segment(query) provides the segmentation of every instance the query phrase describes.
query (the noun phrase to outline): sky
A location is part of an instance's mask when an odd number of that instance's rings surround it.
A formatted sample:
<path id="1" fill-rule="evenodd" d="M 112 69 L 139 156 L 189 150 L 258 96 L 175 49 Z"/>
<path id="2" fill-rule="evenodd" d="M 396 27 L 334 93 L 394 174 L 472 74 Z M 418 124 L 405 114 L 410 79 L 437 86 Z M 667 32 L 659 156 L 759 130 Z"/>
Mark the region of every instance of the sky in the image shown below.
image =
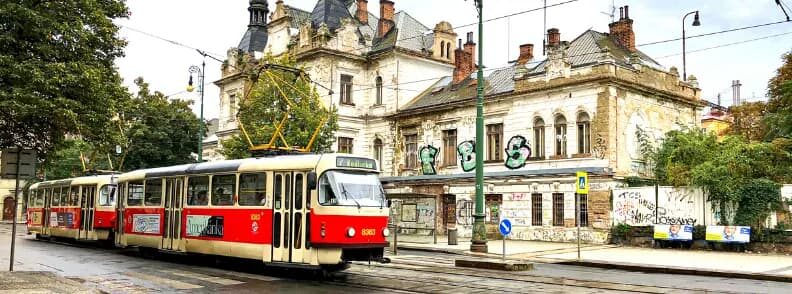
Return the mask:
<path id="1" fill-rule="evenodd" d="M 667 68 L 674 66 L 682 72 L 682 42 L 676 41 L 640 46 L 647 43 L 680 38 L 682 33 L 682 16 L 689 12 L 699 11 L 701 26 L 692 26 L 693 16 L 686 18 L 687 73 L 698 77 L 703 99 L 715 102 L 720 93 L 722 105 L 729 106 L 732 102 L 731 80 L 740 80 L 742 85 L 742 99 L 749 101 L 765 100 L 767 82 L 781 64 L 781 54 L 792 50 L 792 22 L 700 37 L 690 36 L 786 20 L 785 16 L 774 0 L 671 0 L 657 1 L 635 0 L 547 0 L 546 19 L 543 12 L 544 0 L 485 0 L 484 5 L 484 20 L 495 19 L 484 23 L 484 63 L 486 68 L 494 69 L 506 66 L 517 57 L 519 44 L 534 43 L 536 59 L 542 59 L 541 45 L 545 28 L 559 28 L 563 41 L 570 41 L 588 29 L 607 33 L 612 4 L 618 7 L 628 5 L 638 48 Z M 115 21 L 121 28 L 119 35 L 128 42 L 124 57 L 115 62 L 126 85 L 134 93 L 133 79 L 143 77 L 153 89 L 175 98 L 195 101 L 194 110 L 198 115 L 200 96 L 197 91 L 189 93 L 185 91 L 190 74 L 188 70 L 191 65 L 200 65 L 205 60 L 195 49 L 200 49 L 221 60 L 225 59 L 227 50 L 237 46 L 248 25 L 248 0 L 171 0 L 167 1 L 138 0 L 127 2 L 131 13 L 129 18 Z M 440 21 L 449 21 L 460 38 L 470 31 L 477 33 L 477 14 L 472 0 L 394 0 L 396 11 L 404 10 L 430 28 Z M 206 57 L 206 90 L 204 96 L 204 118 L 211 119 L 219 116 L 219 88 L 212 83 L 220 78 L 220 62 Z M 284 0 L 285 4 L 310 11 L 317 0 Z M 379 0 L 369 0 L 369 10 L 376 15 L 379 11 Z M 792 0 L 782 0 L 788 7 L 792 7 Z M 275 1 L 270 0 L 270 10 L 274 11 Z M 502 17 L 535 9 L 534 11 Z M 618 20 L 618 8 L 614 11 Z"/>

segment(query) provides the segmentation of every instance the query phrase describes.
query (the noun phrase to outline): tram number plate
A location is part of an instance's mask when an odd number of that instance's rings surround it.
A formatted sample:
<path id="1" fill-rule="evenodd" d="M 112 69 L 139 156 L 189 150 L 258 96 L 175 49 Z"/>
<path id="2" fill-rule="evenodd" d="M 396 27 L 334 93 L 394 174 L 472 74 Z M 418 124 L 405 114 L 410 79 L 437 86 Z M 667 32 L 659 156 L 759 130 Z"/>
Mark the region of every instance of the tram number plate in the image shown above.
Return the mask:
<path id="1" fill-rule="evenodd" d="M 376 234 L 376 230 L 374 229 L 362 229 L 361 234 L 363 236 L 374 236 Z"/>

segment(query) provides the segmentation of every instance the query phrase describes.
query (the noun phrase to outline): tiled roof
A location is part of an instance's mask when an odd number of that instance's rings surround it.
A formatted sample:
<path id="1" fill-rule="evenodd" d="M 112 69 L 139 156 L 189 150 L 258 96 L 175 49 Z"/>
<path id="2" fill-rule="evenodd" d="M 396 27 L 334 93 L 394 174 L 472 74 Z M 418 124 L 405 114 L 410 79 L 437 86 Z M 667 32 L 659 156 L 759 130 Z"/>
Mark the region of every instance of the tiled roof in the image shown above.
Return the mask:
<path id="1" fill-rule="evenodd" d="M 310 15 L 313 28 L 318 28 L 320 24 L 325 23 L 330 31 L 333 32 L 341 26 L 341 20 L 345 18 L 353 18 L 347 6 L 342 2 L 338 0 L 319 0 Z"/>
<path id="2" fill-rule="evenodd" d="M 255 26 L 251 25 L 248 28 L 242 38 L 237 48 L 245 52 L 263 51 L 266 46 L 268 38 L 267 27 L 263 26 Z"/>
<path id="3" fill-rule="evenodd" d="M 394 15 L 394 21 L 395 25 L 393 29 L 382 38 L 374 38 L 371 52 L 378 52 L 398 47 L 419 52 L 430 49 L 434 41 L 434 34 L 425 35 L 430 29 L 407 13 L 403 11 L 400 11 Z M 369 23 L 373 23 L 370 18 Z M 374 30 L 376 35 L 376 26 Z"/>
<path id="4" fill-rule="evenodd" d="M 310 12 L 289 6 L 285 5 L 287 12 L 291 18 L 290 26 L 293 28 L 299 28 L 299 26 L 305 22 L 310 20 Z"/>

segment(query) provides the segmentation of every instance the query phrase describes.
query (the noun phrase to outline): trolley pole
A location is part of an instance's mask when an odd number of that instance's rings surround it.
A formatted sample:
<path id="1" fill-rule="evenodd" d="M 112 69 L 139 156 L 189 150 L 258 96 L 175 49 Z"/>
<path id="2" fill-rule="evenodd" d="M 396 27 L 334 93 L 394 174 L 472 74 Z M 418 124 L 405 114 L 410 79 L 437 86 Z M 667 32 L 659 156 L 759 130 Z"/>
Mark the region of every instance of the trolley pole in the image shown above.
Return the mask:
<path id="1" fill-rule="evenodd" d="M 485 204 L 483 192 L 483 173 L 484 167 L 483 163 L 484 135 L 483 105 L 484 91 L 483 60 L 483 0 L 474 0 L 478 14 L 478 60 L 477 77 L 476 126 L 475 158 L 476 162 L 475 203 L 475 209 L 471 249 L 472 252 L 487 252 L 487 242 L 484 207 Z"/>

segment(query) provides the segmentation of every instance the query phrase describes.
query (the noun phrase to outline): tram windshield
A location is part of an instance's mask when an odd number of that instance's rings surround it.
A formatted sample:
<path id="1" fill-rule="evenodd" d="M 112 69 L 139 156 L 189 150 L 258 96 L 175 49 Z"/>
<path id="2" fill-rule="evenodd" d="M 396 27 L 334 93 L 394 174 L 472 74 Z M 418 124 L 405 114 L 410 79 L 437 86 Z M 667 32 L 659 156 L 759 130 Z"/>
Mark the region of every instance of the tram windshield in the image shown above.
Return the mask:
<path id="1" fill-rule="evenodd" d="M 335 171 L 328 171 L 321 176 L 320 181 L 319 204 L 330 206 L 336 205 L 343 206 L 374 207 L 383 207 L 385 202 L 384 193 L 380 182 L 376 174 L 370 173 L 351 173 Z"/>
<path id="2" fill-rule="evenodd" d="M 116 202 L 116 185 L 103 185 L 99 191 L 99 206 L 115 206 Z"/>

